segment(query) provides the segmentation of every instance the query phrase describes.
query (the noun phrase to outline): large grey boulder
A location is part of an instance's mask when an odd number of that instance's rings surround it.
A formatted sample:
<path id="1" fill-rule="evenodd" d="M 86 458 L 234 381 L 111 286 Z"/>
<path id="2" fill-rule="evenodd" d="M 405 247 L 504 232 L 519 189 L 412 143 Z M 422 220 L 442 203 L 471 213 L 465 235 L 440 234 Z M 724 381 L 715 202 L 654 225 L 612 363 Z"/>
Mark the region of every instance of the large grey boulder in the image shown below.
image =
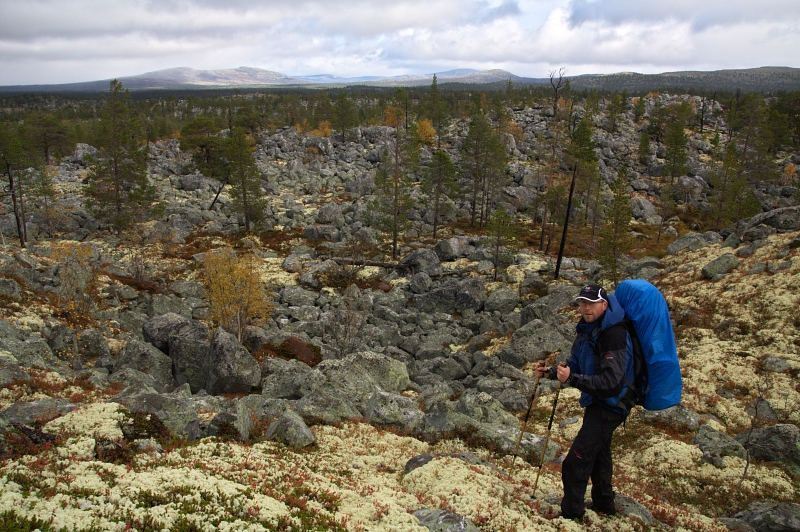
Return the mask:
<path id="1" fill-rule="evenodd" d="M 357 365 L 363 368 L 372 378 L 377 385 L 383 390 L 390 392 L 400 392 L 404 390 L 409 386 L 410 382 L 406 366 L 403 362 L 382 354 L 369 351 L 363 351 L 348 356 L 341 361 L 347 364 Z"/>
<path id="2" fill-rule="evenodd" d="M 138 387 L 126 390 L 114 397 L 110 401 L 119 403 L 131 410 L 144 412 L 155 415 L 161 420 L 168 429 L 178 436 L 191 441 L 207 436 L 206 432 L 209 422 L 201 420 L 197 413 L 201 411 L 218 411 L 223 409 L 225 400 L 207 395 L 199 395 L 188 397 L 181 391 L 177 390 L 171 394 L 159 394 L 146 387 Z"/>
<path id="3" fill-rule="evenodd" d="M 651 527 L 657 522 L 651 512 L 644 507 L 641 503 L 630 497 L 617 493 L 614 502 L 618 514 L 638 519 L 647 527 Z"/>
<path id="4" fill-rule="evenodd" d="M 800 429 L 794 424 L 779 424 L 770 427 L 755 429 L 738 435 L 734 438 L 745 447 L 753 458 L 764 461 L 781 463 L 789 474 L 794 477 L 800 477 Z"/>
<path id="5" fill-rule="evenodd" d="M 313 306 L 319 294 L 295 285 L 290 285 L 285 287 L 281 291 L 281 302 L 289 306 Z"/>
<path id="6" fill-rule="evenodd" d="M 755 242 L 761 240 L 765 240 L 770 236 L 776 233 L 776 229 L 774 227 L 761 223 L 755 225 L 751 225 L 742 233 L 741 238 L 743 242 Z"/>
<path id="7" fill-rule="evenodd" d="M 746 458 L 746 452 L 742 444 L 731 437 L 714 429 L 707 425 L 701 425 L 693 441 L 703 452 L 715 453 L 721 457 L 730 456 L 738 457 L 743 459 Z"/>
<path id="8" fill-rule="evenodd" d="M 244 346 L 237 341 L 236 337 L 221 328 L 217 328 L 212 335 L 209 348 L 210 364 L 208 380 L 206 389 L 210 393 L 216 395 L 224 393 L 249 393 L 252 388 L 259 385 L 261 377 L 261 370 L 257 362 L 250 354 Z"/>
<path id="9" fill-rule="evenodd" d="M 507 424 L 487 423 L 478 424 L 475 436 L 492 444 L 499 453 L 509 455 L 514 453 L 520 432 L 519 427 Z M 518 455 L 530 463 L 538 465 L 542 458 L 546 437 L 525 432 L 521 441 Z M 545 463 L 554 462 L 561 452 L 561 446 L 551 439 L 547 443 L 547 447 L 544 456 Z"/>
<path id="10" fill-rule="evenodd" d="M 196 282 L 184 280 L 175 280 L 170 285 L 170 290 L 174 291 L 182 298 L 199 298 L 201 299 L 206 297 L 206 291 L 202 284 Z"/>
<path id="11" fill-rule="evenodd" d="M 479 530 L 470 520 L 463 516 L 454 512 L 447 510 L 428 508 L 424 508 L 414 512 L 414 516 L 419 520 L 421 526 L 425 527 L 431 532 L 479 532 Z"/>
<path id="12" fill-rule="evenodd" d="M 423 360 L 418 362 L 417 366 L 420 372 L 425 372 L 440 376 L 445 381 L 454 381 L 464 379 L 467 375 L 467 371 L 454 357 L 448 357 L 440 356 L 427 360 Z"/>
<path id="13" fill-rule="evenodd" d="M 487 467 L 494 470 L 499 473 L 503 473 L 500 469 L 489 461 L 473 453 L 467 452 L 458 452 L 456 453 L 426 453 L 414 456 L 406 462 L 404 469 L 404 473 L 408 474 L 412 471 L 428 464 L 438 458 L 446 457 L 459 459 L 470 465 Z"/>
<path id="14" fill-rule="evenodd" d="M 643 411 L 640 417 L 643 421 L 650 423 L 660 422 L 679 430 L 697 430 L 700 423 L 700 418 L 698 414 L 690 410 L 681 403 L 675 406 L 661 411 Z"/>
<path id="15" fill-rule="evenodd" d="M 760 213 L 749 220 L 748 228 L 763 224 L 771 226 L 781 232 L 793 231 L 800 229 L 800 206 L 792 206 L 772 210 L 767 212 Z"/>
<path id="16" fill-rule="evenodd" d="M 545 452 L 545 443 L 546 437 L 528 432 L 524 432 L 520 440 L 520 428 L 508 425 L 488 424 L 483 424 L 478 432 L 480 436 L 493 443 L 501 453 L 510 455 L 514 453 L 517 440 L 521 443 L 516 455 L 529 463 L 538 466 L 544 454 L 544 464 L 556 461 L 561 451 L 561 446 L 551 439 L 547 442 L 547 447 Z"/>
<path id="17" fill-rule="evenodd" d="M 0 357 L 0 387 L 5 387 L 14 382 L 26 382 L 32 379 L 30 375 L 26 372 L 16 363 L 4 357 Z"/>
<path id="18" fill-rule="evenodd" d="M 434 251 L 427 249 L 421 249 L 410 254 L 404 257 L 399 261 L 399 265 L 408 267 L 413 273 L 423 272 L 431 276 L 436 276 L 442 274 L 442 269 L 440 259 Z"/>
<path id="19" fill-rule="evenodd" d="M 477 381 L 475 388 L 481 392 L 487 393 L 502 404 L 504 408 L 510 411 L 523 411 L 527 409 L 529 403 L 533 392 L 526 378 L 522 380 L 514 380 L 507 378 L 484 377 Z"/>
<path id="20" fill-rule="evenodd" d="M 269 358 L 264 361 L 261 370 L 262 377 L 262 394 L 267 397 L 287 399 L 300 399 L 308 386 L 308 381 L 306 377 L 312 370 L 309 366 L 298 360 L 285 360 L 277 358 Z M 320 373 L 316 373 L 320 381 L 324 378 Z"/>
<path id="21" fill-rule="evenodd" d="M 407 432 L 414 432 L 423 422 L 424 414 L 413 399 L 394 393 L 382 391 L 376 391 L 366 404 L 365 417 L 369 422 L 379 425 L 385 425 L 397 427 Z"/>
<path id="22" fill-rule="evenodd" d="M 569 353 L 573 342 L 574 332 L 574 326 L 568 324 L 562 325 L 557 325 L 536 319 L 519 328 L 513 333 L 511 343 L 497 352 L 497 357 L 502 361 L 518 368 L 529 362 L 545 359 L 549 354 L 560 351 L 562 355 Z"/>
<path id="23" fill-rule="evenodd" d="M 110 358 L 111 354 L 110 348 L 106 339 L 101 330 L 94 328 L 79 330 L 75 332 L 76 340 L 79 356 L 89 359 L 105 359 Z"/>
<path id="24" fill-rule="evenodd" d="M 469 242 L 469 238 L 462 236 L 455 236 L 449 239 L 438 241 L 434 248 L 434 252 L 442 262 L 451 261 L 464 257 L 474 250 L 474 248 Z"/>
<path id="25" fill-rule="evenodd" d="M 729 273 L 740 265 L 740 261 L 732 254 L 728 253 L 722 255 L 703 267 L 701 272 L 704 278 L 709 279 L 713 279 L 720 275 L 724 275 Z"/>
<path id="26" fill-rule="evenodd" d="M 21 366 L 42 368 L 57 369 L 64 368 L 65 364 L 54 355 L 53 351 L 46 340 L 40 337 L 32 336 L 22 341 L 11 337 L 7 338 L 0 338 L 0 348 L 11 353 L 12 355 Z M 70 362 L 74 362 L 77 359 L 71 345 L 70 349 L 58 353 L 62 358 Z"/>
<path id="27" fill-rule="evenodd" d="M 310 241 L 314 242 L 323 240 L 333 242 L 338 242 L 340 239 L 340 231 L 333 225 L 311 225 L 306 227 L 303 232 L 303 236 Z"/>
<path id="28" fill-rule="evenodd" d="M 163 352 L 168 354 L 169 348 L 169 337 L 176 329 L 190 321 L 189 318 L 183 316 L 176 313 L 167 313 L 148 320 L 142 327 L 143 336 L 145 340 Z"/>
<path id="29" fill-rule="evenodd" d="M 157 384 L 154 377 L 139 370 L 129 367 L 124 367 L 109 375 L 108 382 L 120 384 L 128 388 L 138 386 L 145 386 L 153 389 L 155 394 L 158 390 L 163 391 L 163 388 Z"/>
<path id="30" fill-rule="evenodd" d="M 173 375 L 178 385 L 188 383 L 193 394 L 206 387 L 211 365 L 211 360 L 209 351 L 208 330 L 199 321 L 191 320 L 177 326 L 172 332 L 168 340 L 168 354 L 173 363 Z"/>
<path id="31" fill-rule="evenodd" d="M 658 216 L 658 212 L 655 206 L 650 201 L 643 197 L 639 196 L 630 200 L 630 205 L 633 217 L 638 220 L 652 218 Z"/>
<path id="32" fill-rule="evenodd" d="M 553 321 L 558 310 L 571 304 L 580 291 L 580 287 L 569 285 L 558 285 L 550 288 L 550 291 L 547 295 L 536 300 L 522 309 L 521 314 L 521 323 L 524 325 L 532 321 L 537 319 L 550 322 Z"/>
<path id="33" fill-rule="evenodd" d="M 758 532 L 793 532 L 800 531 L 800 505 L 789 502 L 772 503 L 768 502 L 754 502 L 749 506 L 747 510 L 737 513 L 734 517 L 742 520 Z"/>
<path id="34" fill-rule="evenodd" d="M 0 298 L 7 298 L 14 301 L 21 301 L 22 297 L 20 291 L 18 283 L 14 279 L 4 278 L 0 278 Z"/>
<path id="35" fill-rule="evenodd" d="M 503 287 L 494 291 L 489 295 L 484 304 L 484 312 L 493 312 L 497 311 L 502 314 L 506 314 L 513 311 L 519 302 L 519 296 L 518 291 Z"/>
<path id="36" fill-rule="evenodd" d="M 173 294 L 154 294 L 151 298 L 146 310 L 148 316 L 155 317 L 170 313 L 179 315 L 189 319 L 192 315 L 192 309 L 188 302 Z"/>
<path id="37" fill-rule="evenodd" d="M 518 426 L 519 422 L 515 416 L 504 409 L 501 403 L 488 394 L 479 391 L 475 389 L 466 389 L 458 400 L 455 407 L 456 411 L 472 418 L 482 423 L 491 423 L 512 426 Z"/>
<path id="38" fill-rule="evenodd" d="M 315 390 L 305 395 L 299 400 L 294 403 L 294 408 L 305 420 L 320 420 L 326 423 L 330 423 L 343 422 L 359 418 L 363 416 L 350 401 L 337 395 L 329 395 L 319 390 Z"/>
<path id="39" fill-rule="evenodd" d="M 717 232 L 710 231 L 702 234 L 693 232 L 688 233 L 678 238 L 667 247 L 667 254 L 672 255 L 684 250 L 693 251 L 714 244 L 722 243 L 723 239 Z"/>
<path id="40" fill-rule="evenodd" d="M 421 294 L 426 292 L 430 289 L 432 285 L 432 281 L 430 277 L 427 273 L 423 272 L 418 272 L 411 277 L 409 281 L 409 287 L 414 294 Z"/>
<path id="41" fill-rule="evenodd" d="M 278 441 L 290 447 L 299 448 L 307 447 L 315 443 L 315 437 L 298 413 L 291 410 L 286 410 L 278 419 L 271 424 L 265 435 L 265 439 Z"/>
<path id="42" fill-rule="evenodd" d="M 172 371 L 172 359 L 154 346 L 148 343 L 142 342 L 131 338 L 120 351 L 114 363 L 114 373 L 126 367 L 138 370 L 153 377 L 156 384 L 155 388 L 160 391 L 169 391 L 175 387 L 175 383 Z"/>
<path id="43" fill-rule="evenodd" d="M 415 294 L 412 299 L 414 307 L 425 313 L 433 313 L 437 312 L 444 313 L 463 312 L 468 310 L 479 311 L 488 297 L 483 281 L 479 279 L 468 279 L 460 282 L 450 281 L 439 287 L 422 294 Z"/>
<path id="44" fill-rule="evenodd" d="M 321 372 L 325 379 L 321 382 L 314 382 L 314 387 L 312 391 L 316 391 L 345 400 L 357 408 L 360 414 L 364 414 L 367 402 L 374 392 L 380 390 L 380 388 L 368 371 L 361 366 L 344 359 L 340 360 L 325 360 L 314 368 L 315 372 Z"/>
<path id="45" fill-rule="evenodd" d="M 315 289 L 319 289 L 323 286 L 318 278 L 320 274 L 336 269 L 340 267 L 334 260 L 326 260 L 315 265 L 300 275 L 298 279 L 300 285 L 309 287 Z"/>
<path id="46" fill-rule="evenodd" d="M 331 202 L 333 203 L 327 203 L 318 210 L 316 217 L 316 222 L 320 224 L 333 226 L 338 229 L 341 229 L 345 224 L 345 219 L 339 204 Z"/>
<path id="47" fill-rule="evenodd" d="M 475 433 L 480 429 L 481 423 L 471 417 L 447 407 L 446 409 L 438 409 L 425 415 L 423 426 L 419 429 L 422 437 L 437 437 L 443 435 L 451 434 L 457 431 L 469 431 Z"/>
<path id="48" fill-rule="evenodd" d="M 648 279 L 656 276 L 660 273 L 661 265 L 661 261 L 655 257 L 643 257 L 643 258 L 632 261 L 625 265 L 625 270 L 631 278 L 638 279 Z"/>
<path id="49" fill-rule="evenodd" d="M 70 403 L 67 399 L 59 398 L 48 398 L 37 401 L 27 402 L 17 402 L 10 405 L 0 412 L 0 417 L 11 424 L 12 422 L 30 426 L 36 422 L 46 422 L 61 416 L 75 409 L 78 405 Z"/>

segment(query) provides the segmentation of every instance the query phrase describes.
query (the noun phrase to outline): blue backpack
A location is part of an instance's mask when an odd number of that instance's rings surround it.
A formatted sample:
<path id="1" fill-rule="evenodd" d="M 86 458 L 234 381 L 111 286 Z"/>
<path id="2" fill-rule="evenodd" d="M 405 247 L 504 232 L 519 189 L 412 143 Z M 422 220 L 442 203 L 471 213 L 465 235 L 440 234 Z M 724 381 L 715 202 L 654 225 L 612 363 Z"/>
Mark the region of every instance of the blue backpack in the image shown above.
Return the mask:
<path id="1" fill-rule="evenodd" d="M 646 280 L 625 280 L 619 284 L 615 291 L 616 298 L 625 311 L 626 318 L 625 322 L 632 340 L 634 357 L 634 383 L 627 382 L 627 393 L 621 400 L 629 408 L 634 405 L 641 405 L 647 410 L 661 410 L 680 404 L 682 389 L 682 380 L 673 331 L 666 300 L 658 289 Z"/>

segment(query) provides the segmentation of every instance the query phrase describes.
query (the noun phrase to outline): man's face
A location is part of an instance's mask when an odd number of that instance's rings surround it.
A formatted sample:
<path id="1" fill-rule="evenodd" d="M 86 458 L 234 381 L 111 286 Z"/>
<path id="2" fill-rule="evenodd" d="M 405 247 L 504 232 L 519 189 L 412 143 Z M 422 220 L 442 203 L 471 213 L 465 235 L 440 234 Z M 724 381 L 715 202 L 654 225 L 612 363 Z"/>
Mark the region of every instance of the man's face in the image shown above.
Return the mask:
<path id="1" fill-rule="evenodd" d="M 582 299 L 579 302 L 579 310 L 584 321 L 588 323 L 592 323 L 601 317 L 604 313 L 608 306 L 607 302 L 603 300 L 596 302 L 592 302 Z"/>

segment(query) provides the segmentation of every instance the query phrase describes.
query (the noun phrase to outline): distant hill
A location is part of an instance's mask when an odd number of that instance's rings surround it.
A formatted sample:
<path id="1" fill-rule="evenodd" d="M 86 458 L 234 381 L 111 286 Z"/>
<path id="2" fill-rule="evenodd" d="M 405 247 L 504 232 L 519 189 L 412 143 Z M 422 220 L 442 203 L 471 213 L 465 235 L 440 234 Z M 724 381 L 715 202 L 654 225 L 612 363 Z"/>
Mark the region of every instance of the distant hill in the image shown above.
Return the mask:
<path id="1" fill-rule="evenodd" d="M 118 78 L 126 88 L 133 90 L 173 90 L 292 87 L 319 88 L 359 85 L 379 87 L 426 86 L 432 82 L 433 73 L 421 75 L 341 77 L 334 74 L 322 74 L 303 76 L 290 76 L 277 72 L 249 67 L 215 70 L 196 70 L 185 66 L 145 73 L 140 75 Z M 623 73 L 582 75 L 569 78 L 572 89 L 592 89 L 634 92 L 652 90 L 720 90 L 752 92 L 767 92 L 800 90 L 800 69 L 785 67 L 762 67 L 751 69 L 708 71 L 687 71 L 656 74 Z M 521 77 L 505 70 L 495 69 L 481 71 L 470 69 L 457 69 L 436 73 L 439 84 L 468 85 L 496 85 L 511 79 L 517 86 L 549 84 L 549 78 L 531 78 Z M 108 90 L 110 79 L 78 83 L 51 85 L 0 86 L 0 92 L 53 92 L 74 91 L 87 92 Z"/>
<path id="2" fill-rule="evenodd" d="M 642 74 L 629 72 L 601 75 L 586 75 L 569 78 L 572 89 L 597 89 L 615 91 L 626 90 L 630 92 L 648 90 L 680 89 L 707 90 L 721 90 L 734 91 L 738 89 L 744 92 L 767 92 L 800 90 L 800 69 L 785 67 L 760 67 L 762 68 L 709 71 L 684 71 L 655 74 Z"/>
<path id="3" fill-rule="evenodd" d="M 298 86 L 313 85 L 314 82 L 272 71 L 248 67 L 241 67 L 233 69 L 209 70 L 197 70 L 186 67 L 179 67 L 145 73 L 140 75 L 117 78 L 125 88 L 133 90 L 174 89 L 196 89 L 249 87 Z M 0 91 L 28 92 L 92 91 L 108 91 L 111 79 L 78 83 L 51 85 L 8 86 L 0 87 Z"/>

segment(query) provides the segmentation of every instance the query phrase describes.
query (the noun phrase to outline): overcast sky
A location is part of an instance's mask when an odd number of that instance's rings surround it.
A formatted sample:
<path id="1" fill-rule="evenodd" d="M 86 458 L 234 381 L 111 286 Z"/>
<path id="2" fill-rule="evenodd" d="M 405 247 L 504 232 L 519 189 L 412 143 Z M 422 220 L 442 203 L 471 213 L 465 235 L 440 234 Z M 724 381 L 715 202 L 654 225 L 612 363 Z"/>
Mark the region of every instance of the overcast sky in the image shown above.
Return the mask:
<path id="1" fill-rule="evenodd" d="M 333 74 L 344 76 L 424 74 L 459 68 L 501 68 L 524 77 L 546 77 L 549 71 L 564 66 L 568 75 L 629 71 L 652 73 L 680 70 L 709 70 L 771 66 L 800 67 L 800 0 L 399 0 L 0 0 L 0 85 L 81 82 L 127 76 L 172 67 L 220 69 L 250 66 L 292 75 Z"/>

